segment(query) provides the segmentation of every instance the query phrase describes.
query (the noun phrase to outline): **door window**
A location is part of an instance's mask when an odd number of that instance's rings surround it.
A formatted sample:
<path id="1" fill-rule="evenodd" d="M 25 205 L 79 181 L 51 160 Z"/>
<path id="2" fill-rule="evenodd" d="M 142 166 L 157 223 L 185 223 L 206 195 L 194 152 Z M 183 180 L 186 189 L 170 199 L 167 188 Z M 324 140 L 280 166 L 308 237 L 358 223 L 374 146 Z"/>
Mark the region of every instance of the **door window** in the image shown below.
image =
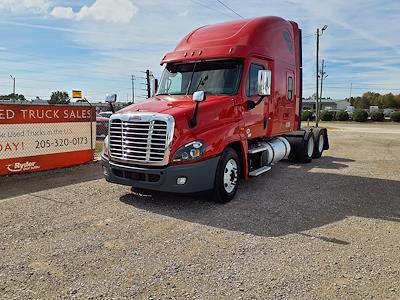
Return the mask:
<path id="1" fill-rule="evenodd" d="M 264 68 L 262 65 L 252 64 L 251 63 L 246 85 L 246 96 L 250 96 L 249 97 L 258 95 L 258 71 L 260 70 L 264 70 Z"/>
<path id="2" fill-rule="evenodd" d="M 289 76 L 288 79 L 287 88 L 288 86 L 287 95 L 288 99 L 290 102 L 293 98 L 293 77 Z"/>

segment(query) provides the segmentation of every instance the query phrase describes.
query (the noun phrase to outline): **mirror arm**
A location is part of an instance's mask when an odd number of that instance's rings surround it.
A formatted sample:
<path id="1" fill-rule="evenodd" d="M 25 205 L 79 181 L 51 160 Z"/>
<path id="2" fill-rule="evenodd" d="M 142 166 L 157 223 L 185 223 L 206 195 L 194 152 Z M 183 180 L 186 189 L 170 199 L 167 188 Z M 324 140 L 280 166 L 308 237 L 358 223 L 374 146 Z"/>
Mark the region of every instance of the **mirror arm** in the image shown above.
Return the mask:
<path id="1" fill-rule="evenodd" d="M 263 101 L 266 96 L 264 95 L 262 96 L 261 96 L 259 100 L 255 103 L 255 106 L 257 106 Z"/>
<path id="2" fill-rule="evenodd" d="M 193 128 L 196 127 L 197 123 L 197 117 L 198 107 L 200 102 L 196 102 L 196 104 L 192 118 L 189 121 L 189 128 Z"/>
<path id="3" fill-rule="evenodd" d="M 254 109 L 257 106 L 263 101 L 266 96 L 264 95 L 262 96 L 261 96 L 259 100 L 255 103 L 253 101 L 249 100 L 248 99 L 247 106 L 248 110 Z"/>
<path id="4" fill-rule="evenodd" d="M 110 108 L 113 114 L 115 113 L 115 110 L 113 105 L 112 102 L 109 102 Z"/>

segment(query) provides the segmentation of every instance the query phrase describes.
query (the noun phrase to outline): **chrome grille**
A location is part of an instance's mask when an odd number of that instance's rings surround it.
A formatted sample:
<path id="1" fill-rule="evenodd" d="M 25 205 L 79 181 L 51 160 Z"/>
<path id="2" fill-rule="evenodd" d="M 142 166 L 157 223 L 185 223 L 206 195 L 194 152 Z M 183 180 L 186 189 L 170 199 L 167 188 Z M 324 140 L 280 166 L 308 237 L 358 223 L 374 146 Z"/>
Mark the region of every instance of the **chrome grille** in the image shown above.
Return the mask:
<path id="1" fill-rule="evenodd" d="M 112 159 L 131 162 L 140 164 L 141 163 L 153 165 L 163 165 L 168 164 L 170 145 L 172 140 L 173 128 L 174 122 L 172 116 L 162 114 L 146 113 L 132 113 L 126 114 L 114 115 L 110 120 L 109 139 L 110 154 Z"/>

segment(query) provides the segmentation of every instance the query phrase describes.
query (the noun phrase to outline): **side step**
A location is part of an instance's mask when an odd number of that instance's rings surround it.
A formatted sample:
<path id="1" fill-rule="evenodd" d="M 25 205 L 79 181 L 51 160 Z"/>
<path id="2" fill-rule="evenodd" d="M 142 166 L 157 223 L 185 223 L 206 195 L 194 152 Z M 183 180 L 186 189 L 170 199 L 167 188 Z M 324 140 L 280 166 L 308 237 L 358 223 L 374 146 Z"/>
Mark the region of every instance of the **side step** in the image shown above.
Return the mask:
<path id="1" fill-rule="evenodd" d="M 254 148 L 248 150 L 248 154 L 253 154 L 258 153 L 264 151 L 268 149 L 268 146 L 264 145 Z"/>
<path id="2" fill-rule="evenodd" d="M 270 169 L 271 171 L 271 167 L 269 166 L 266 166 L 262 167 L 258 169 L 254 170 L 249 173 L 249 176 L 254 177 L 258 176 L 264 173 L 269 171 Z"/>

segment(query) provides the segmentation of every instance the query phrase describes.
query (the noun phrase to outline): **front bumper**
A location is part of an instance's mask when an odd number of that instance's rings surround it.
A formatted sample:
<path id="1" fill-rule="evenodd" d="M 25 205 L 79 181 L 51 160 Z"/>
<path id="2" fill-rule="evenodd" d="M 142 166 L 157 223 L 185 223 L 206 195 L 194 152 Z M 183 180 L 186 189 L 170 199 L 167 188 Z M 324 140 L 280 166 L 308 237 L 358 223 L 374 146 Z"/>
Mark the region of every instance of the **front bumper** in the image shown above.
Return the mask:
<path id="1" fill-rule="evenodd" d="M 193 193 L 203 191 L 210 190 L 214 187 L 215 175 L 219 157 L 215 157 L 207 160 L 187 165 L 167 166 L 164 168 L 151 168 L 131 166 L 125 163 L 111 161 L 106 157 L 102 156 L 102 164 L 105 177 L 108 182 L 130 186 L 142 189 L 178 193 Z M 177 185 L 177 177 L 186 177 L 186 183 L 182 185 Z"/>

